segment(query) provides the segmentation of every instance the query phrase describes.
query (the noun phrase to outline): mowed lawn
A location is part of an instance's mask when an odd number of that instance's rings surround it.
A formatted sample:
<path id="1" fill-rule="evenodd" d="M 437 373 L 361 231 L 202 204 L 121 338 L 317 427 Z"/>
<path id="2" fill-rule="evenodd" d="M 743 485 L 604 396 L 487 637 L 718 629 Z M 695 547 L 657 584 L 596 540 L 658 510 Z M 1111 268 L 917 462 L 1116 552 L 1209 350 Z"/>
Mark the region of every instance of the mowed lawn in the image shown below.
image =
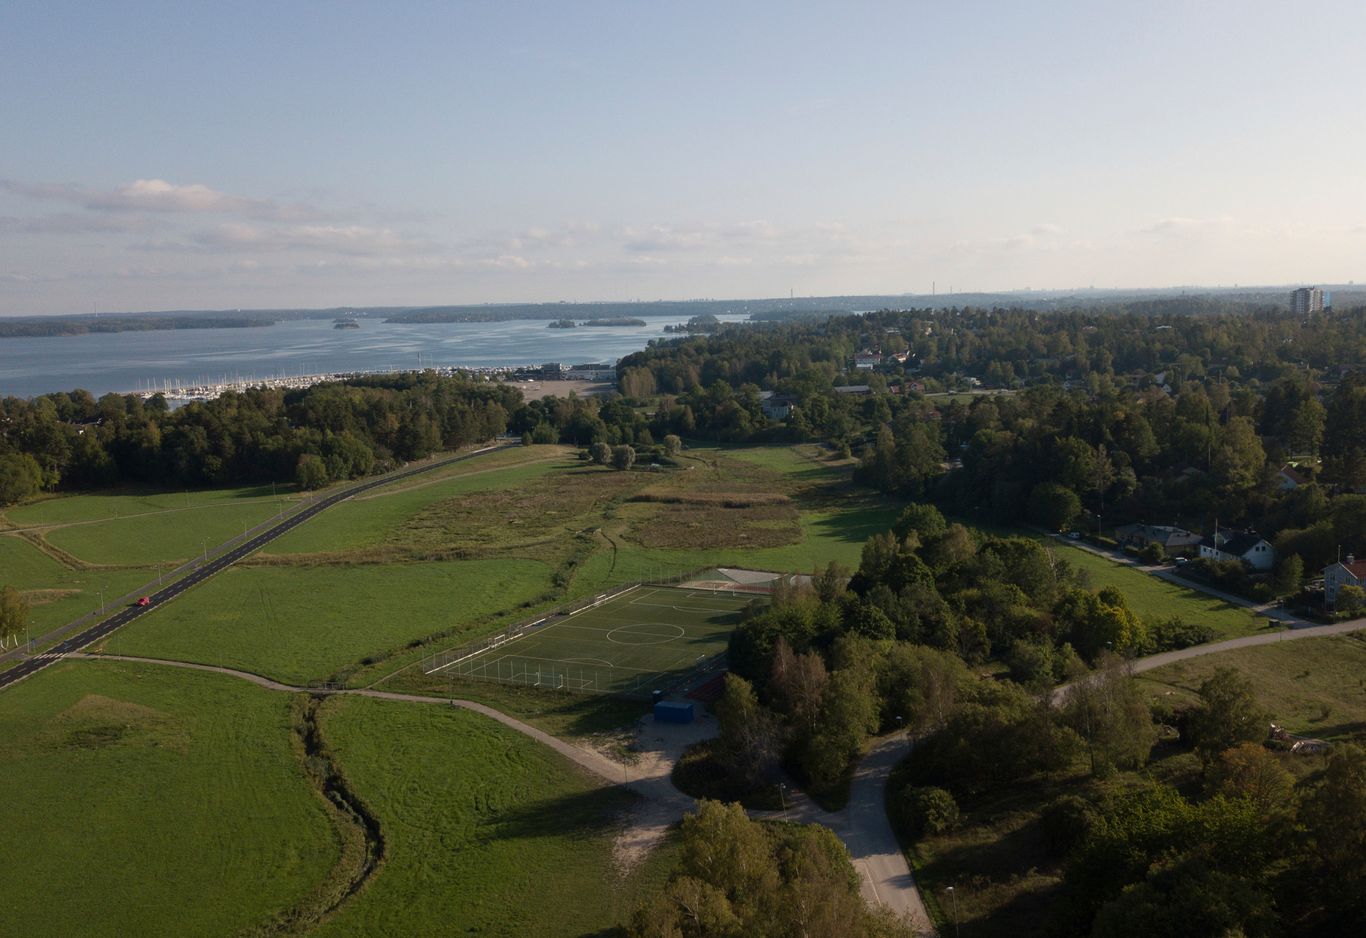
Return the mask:
<path id="1" fill-rule="evenodd" d="M 385 839 L 386 861 L 373 881 L 313 934 L 325 936 L 489 935 L 597 935 L 625 918 L 644 892 L 659 882 L 672 855 L 664 850 L 625 878 L 613 869 L 612 843 L 631 795 L 600 787 L 576 766 L 539 744 L 484 717 L 460 710 L 362 698 L 335 698 L 325 703 L 320 726 L 351 786 L 379 817 Z"/>
<path id="2" fill-rule="evenodd" d="M 176 659 L 243 669 L 292 683 L 323 680 L 367 658 L 402 649 L 408 643 L 442 631 L 468 629 L 494 613 L 515 611 L 520 604 L 542 595 L 549 587 L 551 569 L 535 560 L 498 559 L 385 565 L 235 566 L 116 632 L 103 647 L 109 653 Z"/>
<path id="3" fill-rule="evenodd" d="M 100 606 L 100 589 L 104 590 L 106 604 L 146 583 L 150 577 L 146 570 L 71 570 L 19 536 L 0 536 L 0 586 L 11 585 L 27 595 L 31 608 L 30 616 L 33 638 L 94 611 Z"/>
<path id="4" fill-rule="evenodd" d="M 457 464 L 463 471 L 444 474 L 432 482 L 405 480 L 406 484 L 385 487 L 334 507 L 268 545 L 267 551 L 274 554 L 292 554 L 342 551 L 375 546 L 429 506 L 446 499 L 477 492 L 507 489 L 534 484 L 536 480 L 559 468 L 579 464 L 569 448 L 548 446 L 509 450 L 491 454 Z"/>
<path id="5" fill-rule="evenodd" d="M 1215 630 L 1217 640 L 1256 633 L 1269 627 L 1268 620 L 1255 616 L 1247 610 L 1189 587 L 1177 585 L 1053 538 L 1031 535 L 1074 567 L 1087 573 L 1094 588 L 1113 586 L 1123 594 L 1131 607 L 1142 617 L 1158 619 L 1177 617 L 1185 622 L 1206 625 Z"/>
<path id="6" fill-rule="evenodd" d="M 0 882 L 6 884 L 2 932 L 11 935 L 153 936 L 234 935 L 292 906 L 326 878 L 339 856 L 333 828 L 290 747 L 289 695 L 270 692 L 236 679 L 160 666 L 70 661 L 0 693 L 0 823 L 7 848 L 0 852 Z"/>
<path id="7" fill-rule="evenodd" d="M 1294 640 L 1233 650 L 1173 663 L 1139 675 L 1140 684 L 1153 696 L 1173 701 L 1194 701 L 1200 684 L 1221 667 L 1237 669 L 1250 679 L 1259 702 L 1274 722 L 1280 723 L 1293 732 L 1337 740 L 1366 738 L 1366 632 L 1335 636 Z"/>

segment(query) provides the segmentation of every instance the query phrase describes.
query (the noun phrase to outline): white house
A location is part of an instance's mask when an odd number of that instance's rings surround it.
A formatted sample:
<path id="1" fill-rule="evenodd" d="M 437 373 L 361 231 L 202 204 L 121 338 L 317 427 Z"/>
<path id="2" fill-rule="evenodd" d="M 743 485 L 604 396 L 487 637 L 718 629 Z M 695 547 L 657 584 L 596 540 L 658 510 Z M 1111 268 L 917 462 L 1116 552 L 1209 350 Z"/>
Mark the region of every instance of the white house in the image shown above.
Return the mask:
<path id="1" fill-rule="evenodd" d="M 1349 585 L 1361 587 L 1366 583 L 1366 561 L 1357 561 L 1353 555 L 1349 554 L 1344 562 L 1340 561 L 1326 567 L 1323 572 L 1325 600 L 1325 604 L 1331 607 L 1335 605 L 1337 592 L 1340 587 Z"/>
<path id="2" fill-rule="evenodd" d="M 1243 561 L 1250 565 L 1255 572 L 1268 572 L 1274 567 L 1276 558 L 1275 548 L 1268 542 L 1253 531 L 1237 532 L 1225 532 L 1216 530 L 1215 534 L 1202 540 L 1199 545 L 1200 557 L 1221 561 Z"/>

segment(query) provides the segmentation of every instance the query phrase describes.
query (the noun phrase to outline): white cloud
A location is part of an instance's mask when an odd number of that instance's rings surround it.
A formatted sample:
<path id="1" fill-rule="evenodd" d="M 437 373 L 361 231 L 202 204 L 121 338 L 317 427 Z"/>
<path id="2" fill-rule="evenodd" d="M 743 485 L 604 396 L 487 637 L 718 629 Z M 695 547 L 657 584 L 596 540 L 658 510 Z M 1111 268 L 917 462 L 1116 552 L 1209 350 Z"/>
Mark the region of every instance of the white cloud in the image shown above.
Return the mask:
<path id="1" fill-rule="evenodd" d="M 69 183 L 26 184 L 11 180 L 0 180 L 0 190 L 32 199 L 69 202 L 95 212 L 134 212 L 235 215 L 248 218 L 289 221 L 318 220 L 327 216 L 318 209 L 300 202 L 280 203 L 273 200 L 227 194 L 200 183 L 176 184 L 160 179 L 140 179 L 113 189 L 102 190 Z"/>
<path id="2" fill-rule="evenodd" d="M 195 235 L 193 240 L 199 247 L 215 250 L 248 251 L 313 251 L 362 256 L 423 252 L 432 250 L 430 242 L 403 236 L 387 228 L 377 228 L 355 225 L 308 225 L 281 227 L 270 227 L 241 223 L 227 223 Z"/>

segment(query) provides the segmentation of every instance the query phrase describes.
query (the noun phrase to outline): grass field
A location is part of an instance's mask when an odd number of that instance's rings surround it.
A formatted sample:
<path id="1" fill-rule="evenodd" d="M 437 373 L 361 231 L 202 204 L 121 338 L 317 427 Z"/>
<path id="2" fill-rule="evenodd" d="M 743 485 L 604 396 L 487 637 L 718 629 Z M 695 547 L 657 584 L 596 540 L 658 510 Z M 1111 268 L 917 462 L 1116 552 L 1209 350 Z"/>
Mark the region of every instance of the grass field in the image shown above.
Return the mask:
<path id="1" fill-rule="evenodd" d="M 548 446 L 503 451 L 458 464 L 430 479 L 386 486 L 332 508 L 271 544 L 268 551 L 273 554 L 299 554 L 344 551 L 378 546 L 389 540 L 411 519 L 430 507 L 449 499 L 474 493 L 518 488 L 569 464 L 570 448 Z"/>
<path id="2" fill-rule="evenodd" d="M 598 935 L 623 919 L 645 892 L 659 884 L 673 856 L 662 850 L 627 877 L 615 872 L 611 845 L 630 795 L 599 787 L 573 765 L 531 740 L 468 711 L 357 698 L 329 700 L 320 723 L 353 787 L 379 817 L 385 834 L 386 862 L 370 885 L 314 933 L 324 936 L 491 935 Z"/>
<path id="3" fill-rule="evenodd" d="M 6 886 L 3 933 L 14 935 L 234 935 L 297 902 L 326 877 L 339 855 L 334 830 L 290 746 L 289 696 L 266 691 L 236 679 L 162 667 L 106 662 L 61 664 L 0 694 L 0 821 L 8 848 L 0 852 L 0 879 Z"/>
<path id="4" fill-rule="evenodd" d="M 517 685 L 637 696 L 675 684 L 700 663 L 724 650 L 742 608 L 753 599 L 753 595 L 657 587 L 641 587 L 569 616 L 559 617 L 519 638 L 463 660 L 458 659 L 431 673 Z"/>
<path id="5" fill-rule="evenodd" d="M 1269 628 L 1268 620 L 1255 616 L 1247 610 L 1189 587 L 1176 585 L 1117 562 L 1102 557 L 1059 540 L 1030 533 L 1038 540 L 1075 568 L 1087 574 L 1094 588 L 1113 586 L 1125 596 L 1131 608 L 1143 617 L 1162 619 L 1177 617 L 1188 623 L 1206 625 L 1214 630 L 1217 640 L 1252 634 Z"/>
<path id="6" fill-rule="evenodd" d="M 148 581 L 149 571 L 134 569 L 97 569 L 77 570 L 69 568 L 24 539 L 14 536 L 0 536 L 0 585 L 12 585 L 26 593 L 31 607 L 30 618 L 34 637 L 96 610 L 100 604 L 100 590 L 104 591 L 105 602 L 110 602 Z M 156 573 L 152 570 L 149 578 L 155 579 Z"/>
<path id="7" fill-rule="evenodd" d="M 520 603 L 534 599 L 548 589 L 550 570 L 538 562 L 522 560 L 472 560 L 398 565 L 334 566 L 235 566 L 190 592 L 140 618 L 109 638 L 105 652 L 176 659 L 241 668 L 292 683 L 326 679 L 366 658 L 394 650 L 442 630 L 456 636 L 498 613 L 515 614 Z"/>
<path id="8" fill-rule="evenodd" d="M 273 498 L 270 486 L 184 492 L 107 495 L 78 495 L 48 499 L 8 510 L 4 518 L 14 527 L 34 529 L 50 543 L 87 564 L 148 565 L 184 560 L 233 537 L 275 515 L 292 503 L 293 496 L 286 496 L 286 486 Z"/>
<path id="9" fill-rule="evenodd" d="M 1297 733 L 1335 740 L 1366 739 L 1366 632 L 1345 635 L 1281 642 L 1229 651 L 1170 664 L 1139 675 L 1140 684 L 1155 697 L 1194 702 L 1199 685 L 1219 667 L 1237 668 L 1251 680 L 1257 698 L 1272 720 Z"/>

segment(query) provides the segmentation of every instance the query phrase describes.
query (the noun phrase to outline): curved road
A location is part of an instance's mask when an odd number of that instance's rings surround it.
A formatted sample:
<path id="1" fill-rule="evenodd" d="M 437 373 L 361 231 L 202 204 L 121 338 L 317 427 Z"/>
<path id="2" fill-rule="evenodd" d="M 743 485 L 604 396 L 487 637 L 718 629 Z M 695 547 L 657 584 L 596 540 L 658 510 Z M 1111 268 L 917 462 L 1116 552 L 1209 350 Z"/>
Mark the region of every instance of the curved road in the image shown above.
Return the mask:
<path id="1" fill-rule="evenodd" d="M 137 618 L 221 571 L 325 510 L 360 493 L 409 477 L 497 450 L 502 446 L 488 446 L 478 450 L 378 477 L 328 495 L 233 549 L 215 558 L 177 581 L 150 595 L 151 603 L 147 607 L 130 606 L 12 668 L 0 673 L 0 690 L 28 677 L 67 655 L 85 648 Z"/>

